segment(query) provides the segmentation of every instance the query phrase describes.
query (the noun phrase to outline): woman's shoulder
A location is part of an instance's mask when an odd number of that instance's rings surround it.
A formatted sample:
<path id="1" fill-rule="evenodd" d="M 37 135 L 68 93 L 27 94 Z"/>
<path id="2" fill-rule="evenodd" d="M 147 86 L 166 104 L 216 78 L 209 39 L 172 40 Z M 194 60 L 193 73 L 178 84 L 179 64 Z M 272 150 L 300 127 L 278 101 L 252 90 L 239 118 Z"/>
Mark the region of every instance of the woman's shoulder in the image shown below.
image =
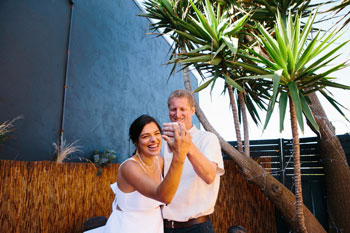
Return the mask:
<path id="1" fill-rule="evenodd" d="M 138 162 L 132 157 L 129 158 L 123 162 L 121 164 L 119 167 L 118 171 L 123 172 L 127 171 L 137 166 L 138 166 Z"/>

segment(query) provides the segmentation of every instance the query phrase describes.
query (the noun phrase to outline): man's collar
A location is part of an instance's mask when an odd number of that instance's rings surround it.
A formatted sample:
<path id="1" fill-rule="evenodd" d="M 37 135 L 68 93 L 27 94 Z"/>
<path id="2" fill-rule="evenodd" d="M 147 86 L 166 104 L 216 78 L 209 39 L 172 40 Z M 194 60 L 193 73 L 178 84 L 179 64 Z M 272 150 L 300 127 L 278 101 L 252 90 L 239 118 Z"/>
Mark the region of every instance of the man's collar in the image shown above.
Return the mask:
<path id="1" fill-rule="evenodd" d="M 188 131 L 191 135 L 197 132 L 198 130 L 196 126 L 194 124 L 191 129 L 188 130 Z"/>

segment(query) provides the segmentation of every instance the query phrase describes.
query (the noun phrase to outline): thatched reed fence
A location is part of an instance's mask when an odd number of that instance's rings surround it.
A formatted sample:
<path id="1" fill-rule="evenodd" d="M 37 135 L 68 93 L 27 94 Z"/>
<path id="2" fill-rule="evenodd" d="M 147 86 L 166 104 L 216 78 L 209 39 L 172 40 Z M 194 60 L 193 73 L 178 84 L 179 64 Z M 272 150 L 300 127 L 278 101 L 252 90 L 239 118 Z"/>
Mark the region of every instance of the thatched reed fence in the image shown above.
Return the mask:
<path id="1" fill-rule="evenodd" d="M 104 168 L 102 176 L 96 176 L 97 170 L 92 163 L 71 163 L 59 164 L 47 161 L 35 162 L 11 161 L 0 161 L 0 232 L 36 233 L 41 232 L 53 233 L 72 232 L 82 232 L 85 220 L 94 216 L 109 216 L 114 195 L 109 185 L 115 181 L 119 164 L 113 164 L 108 168 Z M 211 216 L 216 233 L 226 233 L 227 228 L 232 225 L 243 225 L 252 233 L 272 233 L 276 232 L 274 208 L 262 193 L 253 184 L 248 184 L 238 172 L 232 161 L 225 161 L 226 173 L 223 177 L 215 213 Z"/>

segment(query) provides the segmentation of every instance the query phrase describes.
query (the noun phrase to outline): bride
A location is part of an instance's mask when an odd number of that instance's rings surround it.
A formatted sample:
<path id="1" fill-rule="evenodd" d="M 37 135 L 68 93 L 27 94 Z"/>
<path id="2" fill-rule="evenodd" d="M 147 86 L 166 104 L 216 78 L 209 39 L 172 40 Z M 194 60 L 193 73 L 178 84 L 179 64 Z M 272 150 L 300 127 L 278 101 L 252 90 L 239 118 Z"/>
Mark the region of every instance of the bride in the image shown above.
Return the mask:
<path id="1" fill-rule="evenodd" d="M 179 184 L 182 173 L 184 161 L 188 152 L 191 141 L 191 136 L 186 132 L 184 124 L 174 125 L 175 136 L 173 139 L 161 134 L 161 128 L 155 119 L 147 115 L 142 115 L 135 120 L 130 126 L 129 135 L 136 148 L 136 150 L 132 157 L 123 162 L 118 169 L 117 182 L 111 185 L 113 190 L 116 195 L 113 205 L 113 210 L 103 230 L 98 232 L 110 233 L 114 232 L 127 233 L 163 233 L 163 221 L 161 213 L 160 205 L 170 203 L 175 194 Z M 162 138 L 167 142 L 174 155 L 168 172 L 164 179 L 162 178 L 163 164 L 163 159 L 159 155 L 161 147 Z"/>

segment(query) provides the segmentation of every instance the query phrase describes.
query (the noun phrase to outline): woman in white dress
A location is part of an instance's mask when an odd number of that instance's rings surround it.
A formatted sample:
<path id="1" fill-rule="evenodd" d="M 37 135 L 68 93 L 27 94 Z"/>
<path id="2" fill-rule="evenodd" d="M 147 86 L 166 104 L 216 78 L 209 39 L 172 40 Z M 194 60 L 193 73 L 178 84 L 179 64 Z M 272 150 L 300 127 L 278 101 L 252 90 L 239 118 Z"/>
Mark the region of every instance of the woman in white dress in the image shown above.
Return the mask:
<path id="1" fill-rule="evenodd" d="M 146 115 L 142 115 L 131 124 L 129 132 L 130 137 L 136 148 L 134 155 L 119 166 L 117 177 L 117 182 L 111 186 L 116 195 L 113 205 L 113 211 L 104 228 L 104 233 L 163 233 L 163 221 L 160 208 L 160 205 L 170 203 L 176 191 L 179 184 L 185 159 L 191 142 L 191 136 L 186 131 L 184 125 L 174 125 L 175 135 L 174 140 L 161 134 L 161 128 L 154 118 Z M 163 159 L 159 155 L 162 141 L 162 137 L 166 140 L 174 154 L 169 170 L 166 176 L 162 179 L 163 163 Z"/>

